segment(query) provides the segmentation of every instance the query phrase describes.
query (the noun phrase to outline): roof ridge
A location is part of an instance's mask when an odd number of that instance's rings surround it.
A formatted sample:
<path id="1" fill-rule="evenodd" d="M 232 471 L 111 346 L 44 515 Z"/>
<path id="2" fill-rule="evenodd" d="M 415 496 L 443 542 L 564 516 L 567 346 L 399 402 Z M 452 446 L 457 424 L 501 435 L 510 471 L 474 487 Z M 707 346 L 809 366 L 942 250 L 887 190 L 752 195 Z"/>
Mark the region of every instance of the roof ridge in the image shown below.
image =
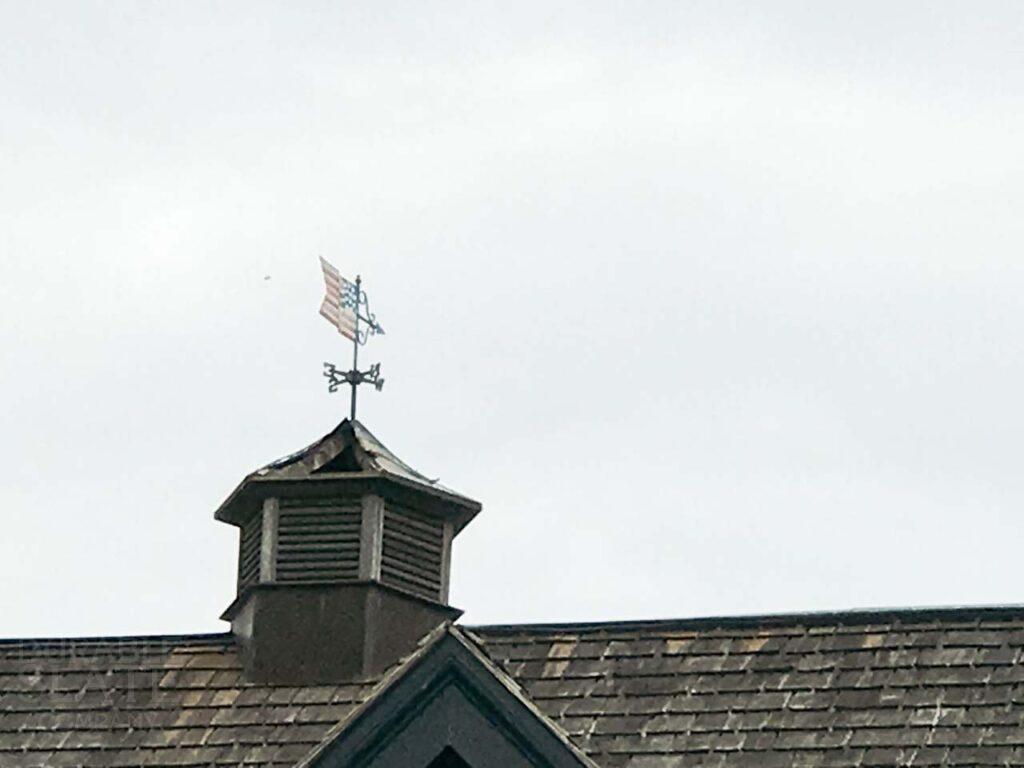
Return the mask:
<path id="1" fill-rule="evenodd" d="M 901 618 L 926 619 L 961 619 L 1024 618 L 1024 604 L 941 606 L 851 609 L 832 611 L 790 612 L 755 614 L 741 614 L 695 617 L 571 622 L 540 622 L 477 624 L 458 624 L 460 629 L 470 632 L 497 632 L 502 631 L 547 632 L 563 630 L 580 631 L 596 631 L 609 629 L 733 627 L 782 626 L 789 624 L 819 625 L 833 623 L 868 623 L 873 620 L 888 621 Z M 154 642 L 200 643 L 205 642 L 234 642 L 234 637 L 230 631 L 215 633 L 189 633 L 88 636 L 0 638 L 0 647 L 24 645 Z"/>
<path id="2" fill-rule="evenodd" d="M 593 631 L 636 628 L 693 629 L 716 627 L 730 628 L 768 626 L 843 624 L 866 624 L 876 621 L 883 622 L 903 619 L 924 620 L 972 620 L 1024 618 L 1024 604 L 1002 605 L 910 607 L 906 608 L 871 608 L 824 611 L 724 615 L 700 617 L 572 622 L 509 623 L 475 625 L 463 624 L 462 628 L 471 632 L 522 632 Z"/>
<path id="3" fill-rule="evenodd" d="M 218 633 L 193 633 L 137 635 L 83 636 L 51 637 L 0 638 L 0 646 L 76 644 L 100 644 L 140 642 L 168 642 L 182 643 L 187 642 L 234 641 L 231 631 Z"/>

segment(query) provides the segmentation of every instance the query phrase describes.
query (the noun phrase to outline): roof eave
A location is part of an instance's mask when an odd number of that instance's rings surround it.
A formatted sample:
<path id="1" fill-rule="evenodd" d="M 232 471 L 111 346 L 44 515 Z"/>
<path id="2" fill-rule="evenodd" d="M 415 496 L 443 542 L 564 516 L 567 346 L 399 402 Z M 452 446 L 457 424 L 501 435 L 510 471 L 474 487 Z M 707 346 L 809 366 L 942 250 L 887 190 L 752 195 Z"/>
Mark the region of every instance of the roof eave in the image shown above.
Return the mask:
<path id="1" fill-rule="evenodd" d="M 444 517 L 453 521 L 458 532 L 482 510 L 482 505 L 475 500 L 434 487 L 422 484 L 388 472 L 362 471 L 363 472 L 323 473 L 301 478 L 286 478 L 253 474 L 246 477 L 217 509 L 213 515 L 216 520 L 234 525 L 238 525 L 256 510 L 249 506 L 254 502 L 261 503 L 263 499 L 273 495 L 269 491 L 287 488 L 293 488 L 314 496 L 323 491 L 327 484 L 343 482 L 358 493 L 363 485 L 368 489 L 380 483 L 388 483 L 429 496 L 441 503 L 445 509 Z"/>

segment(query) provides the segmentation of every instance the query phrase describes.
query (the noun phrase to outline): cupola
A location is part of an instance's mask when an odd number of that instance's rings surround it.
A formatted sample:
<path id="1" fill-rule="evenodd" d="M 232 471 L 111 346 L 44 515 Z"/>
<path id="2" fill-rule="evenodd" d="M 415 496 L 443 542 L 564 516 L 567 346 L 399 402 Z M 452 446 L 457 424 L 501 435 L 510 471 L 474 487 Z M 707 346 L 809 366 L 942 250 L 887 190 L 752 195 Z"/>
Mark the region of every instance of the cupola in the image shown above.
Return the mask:
<path id="1" fill-rule="evenodd" d="M 447 489 L 411 468 L 387 449 L 358 421 L 346 420 L 320 440 L 247 476 L 216 512 L 215 518 L 239 528 L 237 596 L 224 614 L 240 644 L 248 675 L 259 682 L 309 684 L 352 681 L 377 675 L 413 648 L 421 637 L 440 624 L 461 614 L 447 604 L 452 540 L 481 509 L 481 504 Z"/>

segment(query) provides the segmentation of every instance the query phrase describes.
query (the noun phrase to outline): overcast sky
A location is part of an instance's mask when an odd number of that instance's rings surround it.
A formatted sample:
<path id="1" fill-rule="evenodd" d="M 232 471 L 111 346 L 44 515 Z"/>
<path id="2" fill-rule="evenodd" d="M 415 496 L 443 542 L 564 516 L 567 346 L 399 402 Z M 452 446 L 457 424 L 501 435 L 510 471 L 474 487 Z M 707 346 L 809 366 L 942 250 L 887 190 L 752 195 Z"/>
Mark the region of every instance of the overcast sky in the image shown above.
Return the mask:
<path id="1" fill-rule="evenodd" d="M 325 392 L 321 362 L 346 362 L 349 350 L 318 315 L 321 253 L 350 275 L 360 272 L 387 335 L 365 349 L 363 360 L 382 363 L 386 389 L 362 394 L 361 420 L 402 459 L 485 504 L 483 513 L 455 542 L 452 598 L 471 623 L 643 618 L 864 607 L 1022 602 L 1024 382 L 1024 9 L 1019 2 L 575 2 L 0 3 L 0 636 L 216 631 L 234 592 L 236 534 L 211 514 L 246 472 L 317 439 L 346 414 L 346 397 Z"/>

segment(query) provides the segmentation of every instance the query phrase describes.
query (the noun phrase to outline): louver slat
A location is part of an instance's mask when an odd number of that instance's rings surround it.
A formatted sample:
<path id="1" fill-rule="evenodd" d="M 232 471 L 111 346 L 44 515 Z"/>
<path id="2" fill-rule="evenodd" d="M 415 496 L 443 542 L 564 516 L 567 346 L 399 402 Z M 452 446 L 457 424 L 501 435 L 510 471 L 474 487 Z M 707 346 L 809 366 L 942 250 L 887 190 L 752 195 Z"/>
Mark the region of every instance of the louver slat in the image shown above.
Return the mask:
<path id="1" fill-rule="evenodd" d="M 260 550 L 262 526 L 262 514 L 257 511 L 240 529 L 238 584 L 238 592 L 240 593 L 246 588 L 257 582 L 259 577 Z"/>
<path id="2" fill-rule="evenodd" d="M 400 553 L 406 559 L 422 563 L 424 567 L 441 568 L 441 553 L 422 549 L 420 544 L 414 540 L 395 531 L 389 531 L 390 539 L 389 544 L 396 553 Z"/>
<path id="3" fill-rule="evenodd" d="M 358 578 L 360 542 L 361 507 L 358 502 L 333 503 L 329 506 L 282 506 L 278 524 L 276 576 L 279 582 L 327 581 L 352 581 Z"/>
<path id="4" fill-rule="evenodd" d="M 434 601 L 441 600 L 441 575 L 444 541 L 443 523 L 389 502 L 385 507 L 384 515 L 381 569 L 381 582 Z"/>
<path id="5" fill-rule="evenodd" d="M 419 586 L 428 591 L 431 595 L 439 586 L 435 582 L 428 578 L 424 578 L 421 573 L 413 569 L 405 567 L 397 563 L 390 563 L 387 565 L 382 566 L 382 573 L 387 575 Z"/>

